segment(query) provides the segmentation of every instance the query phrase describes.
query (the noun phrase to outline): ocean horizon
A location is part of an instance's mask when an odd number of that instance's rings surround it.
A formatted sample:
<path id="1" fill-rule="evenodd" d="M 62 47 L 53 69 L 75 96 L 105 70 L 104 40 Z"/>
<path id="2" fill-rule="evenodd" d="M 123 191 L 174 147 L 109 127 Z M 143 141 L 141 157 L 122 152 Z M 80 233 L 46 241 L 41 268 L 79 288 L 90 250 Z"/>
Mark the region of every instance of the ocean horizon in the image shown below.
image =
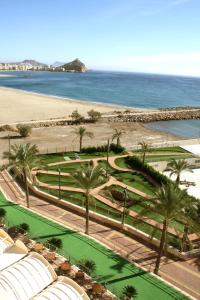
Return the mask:
<path id="1" fill-rule="evenodd" d="M 135 108 L 152 109 L 174 107 L 192 106 L 196 107 L 200 107 L 200 78 L 196 77 L 169 75 L 138 73 L 111 71 L 89 71 L 85 73 L 52 72 L 44 71 L 6 71 L 6 74 L 16 75 L 13 77 L 0 77 L 0 87 L 12 88 L 24 91 L 56 97 L 65 99 L 86 101 L 119 106 L 123 106 Z M 199 133 L 196 128 L 200 125 L 199 119 L 194 124 L 190 122 L 192 120 L 183 120 L 185 121 L 174 123 L 169 123 L 172 121 L 165 121 L 163 127 L 162 123 L 149 124 L 148 126 L 162 131 L 166 131 L 173 134 L 186 137 L 199 137 Z M 176 130 L 184 126 L 185 130 Z M 0 72 L 0 74 L 5 74 L 5 72 Z"/>

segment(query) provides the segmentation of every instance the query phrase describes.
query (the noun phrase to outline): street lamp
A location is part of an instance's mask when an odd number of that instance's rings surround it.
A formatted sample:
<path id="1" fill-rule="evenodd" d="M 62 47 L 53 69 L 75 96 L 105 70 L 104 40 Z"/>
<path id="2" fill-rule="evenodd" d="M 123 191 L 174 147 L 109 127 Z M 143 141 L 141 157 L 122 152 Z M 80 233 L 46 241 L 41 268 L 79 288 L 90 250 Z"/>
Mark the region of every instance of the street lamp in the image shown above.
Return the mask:
<path id="1" fill-rule="evenodd" d="M 108 163 L 109 155 L 110 145 L 110 141 L 108 138 L 107 149 L 107 153 L 106 166 L 106 178 L 108 175 Z"/>
<path id="2" fill-rule="evenodd" d="M 121 222 L 123 226 L 125 222 L 126 207 L 127 199 L 127 186 L 124 190 L 124 202 L 122 216 L 122 222 Z"/>
<path id="3" fill-rule="evenodd" d="M 61 185 L 60 172 L 61 174 L 60 168 L 58 168 L 59 178 L 59 199 L 61 199 Z"/>
<path id="4" fill-rule="evenodd" d="M 8 133 L 8 145 L 9 159 L 9 164 L 10 162 L 10 152 L 11 148 L 10 150 L 11 146 L 10 139 L 10 135 Z"/>

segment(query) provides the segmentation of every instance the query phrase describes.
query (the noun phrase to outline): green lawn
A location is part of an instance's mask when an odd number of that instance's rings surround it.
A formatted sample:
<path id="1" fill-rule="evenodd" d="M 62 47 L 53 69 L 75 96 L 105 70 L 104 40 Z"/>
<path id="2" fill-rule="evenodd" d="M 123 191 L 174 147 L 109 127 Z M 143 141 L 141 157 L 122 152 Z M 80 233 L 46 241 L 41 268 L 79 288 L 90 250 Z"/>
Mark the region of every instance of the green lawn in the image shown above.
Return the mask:
<path id="1" fill-rule="evenodd" d="M 93 240 L 81 235 L 38 215 L 9 202 L 0 194 L 0 206 L 7 210 L 7 222 L 11 225 L 15 225 L 24 222 L 28 223 L 30 226 L 30 234 L 32 238 L 38 241 L 43 241 L 52 237 L 57 237 L 63 240 L 63 248 L 60 254 L 64 254 L 66 258 L 70 257 L 71 260 L 75 262 L 83 258 L 89 258 L 95 261 L 97 267 L 96 274 L 102 283 L 106 283 L 107 287 L 119 297 L 124 286 L 129 285 L 135 286 L 138 292 L 137 300 L 151 300 L 160 299 L 164 300 L 173 299 L 189 299 L 177 291 L 156 278 L 140 269 Z"/>

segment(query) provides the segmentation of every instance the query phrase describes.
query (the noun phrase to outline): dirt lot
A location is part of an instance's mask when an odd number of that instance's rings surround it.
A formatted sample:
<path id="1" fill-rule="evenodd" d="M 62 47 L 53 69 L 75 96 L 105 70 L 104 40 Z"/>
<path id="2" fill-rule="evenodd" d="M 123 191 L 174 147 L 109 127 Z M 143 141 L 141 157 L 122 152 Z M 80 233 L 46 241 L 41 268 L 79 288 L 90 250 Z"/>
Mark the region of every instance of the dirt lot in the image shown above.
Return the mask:
<path id="1" fill-rule="evenodd" d="M 122 146 L 128 147 L 136 145 L 143 140 L 150 144 L 153 143 L 162 143 L 162 141 L 164 146 L 165 141 L 173 140 L 177 140 L 176 137 L 171 135 L 154 131 L 143 127 L 143 125 L 134 123 L 109 123 L 101 121 L 95 124 L 90 124 L 84 125 L 88 130 L 94 133 L 94 138 L 92 139 L 86 137 L 83 141 L 83 146 L 88 146 L 105 144 L 109 137 L 111 140 L 114 130 L 114 128 L 123 129 L 125 132 L 121 140 Z M 48 152 L 52 152 L 70 150 L 78 151 L 78 139 L 74 132 L 76 126 L 65 126 L 61 127 L 34 128 L 30 137 L 24 139 L 19 137 L 16 133 L 10 133 L 11 139 L 10 138 L 11 144 L 20 143 L 28 143 L 37 144 L 41 152 L 47 153 Z M 3 151 L 8 150 L 8 132 L 3 132 L 5 133 L 0 133 L 0 157 L 2 157 Z"/>

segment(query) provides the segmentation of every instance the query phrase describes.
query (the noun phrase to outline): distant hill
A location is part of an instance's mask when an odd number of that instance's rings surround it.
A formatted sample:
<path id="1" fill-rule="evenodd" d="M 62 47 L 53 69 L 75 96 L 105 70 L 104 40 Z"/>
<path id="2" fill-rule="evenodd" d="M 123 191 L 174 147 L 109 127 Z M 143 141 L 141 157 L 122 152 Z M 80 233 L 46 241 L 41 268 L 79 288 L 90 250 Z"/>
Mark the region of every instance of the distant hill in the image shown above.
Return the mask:
<path id="1" fill-rule="evenodd" d="M 76 59 L 71 62 L 65 64 L 60 67 L 64 69 L 66 70 L 64 71 L 73 72 L 86 72 L 87 69 L 84 63 L 83 63 L 78 59 Z"/>
<path id="2" fill-rule="evenodd" d="M 34 67 L 48 67 L 48 65 L 43 63 L 38 62 L 34 60 L 24 60 L 24 61 L 17 63 L 20 64 L 29 64 L 33 66 Z"/>
<path id="3" fill-rule="evenodd" d="M 63 65 L 66 63 L 57 61 L 50 66 L 54 68 L 63 66 Z"/>

